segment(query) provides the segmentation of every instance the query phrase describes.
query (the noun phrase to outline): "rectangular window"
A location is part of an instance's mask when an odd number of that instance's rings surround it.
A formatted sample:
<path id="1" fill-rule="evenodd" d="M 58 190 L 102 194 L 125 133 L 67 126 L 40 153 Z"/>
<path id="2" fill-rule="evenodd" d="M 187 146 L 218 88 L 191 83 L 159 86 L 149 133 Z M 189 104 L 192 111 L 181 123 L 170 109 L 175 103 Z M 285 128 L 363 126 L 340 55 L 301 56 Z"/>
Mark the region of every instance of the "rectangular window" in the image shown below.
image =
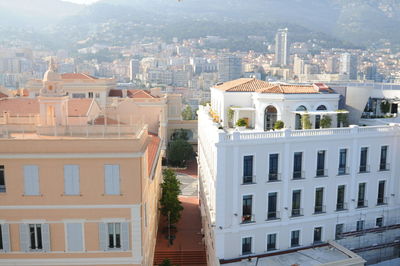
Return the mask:
<path id="1" fill-rule="evenodd" d="M 356 227 L 356 231 L 359 231 L 364 230 L 365 221 L 363 220 L 359 220 L 358 222 L 357 220 Z"/>
<path id="2" fill-rule="evenodd" d="M 271 192 L 273 193 L 268 193 L 268 212 L 267 219 L 270 220 L 276 219 L 278 218 L 277 211 L 277 192 Z"/>
<path id="3" fill-rule="evenodd" d="M 85 98 L 86 97 L 85 93 L 73 93 L 72 96 L 72 98 Z"/>
<path id="4" fill-rule="evenodd" d="M 2 231 L 3 227 L 2 229 L 3 225 L 1 223 L 0 225 L 0 250 L 4 250 L 3 241 L 3 229 Z"/>
<path id="5" fill-rule="evenodd" d="M 243 198 L 242 205 L 243 203 L 242 210 L 242 223 L 248 223 L 253 221 L 252 208 L 252 195 L 244 195 Z"/>
<path id="6" fill-rule="evenodd" d="M 314 230 L 313 241 L 314 243 L 318 243 L 322 241 L 322 227 L 315 227 Z"/>
<path id="7" fill-rule="evenodd" d="M 296 247 L 300 245 L 300 240 L 299 242 L 300 236 L 300 230 L 296 230 L 291 232 L 291 247 Z"/>
<path id="8" fill-rule="evenodd" d="M 377 218 L 376 219 L 376 226 L 378 227 L 382 227 L 383 225 L 383 217 L 379 217 Z"/>
<path id="9" fill-rule="evenodd" d="M 244 156 L 243 167 L 243 184 L 246 184 L 253 183 L 253 156 L 251 155 L 249 156 Z"/>
<path id="10" fill-rule="evenodd" d="M 276 249 L 276 243 L 277 235 L 275 234 L 268 234 L 267 237 L 267 251 L 277 250 Z"/>
<path id="11" fill-rule="evenodd" d="M 316 175 L 317 177 L 321 177 L 326 175 L 325 170 L 325 157 L 326 151 L 324 150 L 319 150 L 317 154 L 317 166 Z"/>
<path id="12" fill-rule="evenodd" d="M 278 166 L 279 154 L 270 154 L 269 159 L 269 181 L 278 181 Z"/>
<path id="13" fill-rule="evenodd" d="M 246 237 L 242 239 L 242 255 L 244 255 L 251 254 L 252 252 L 252 237 Z"/>
<path id="14" fill-rule="evenodd" d="M 314 213 L 320 213 L 324 212 L 323 200 L 324 188 L 317 188 L 315 191 L 315 202 Z"/>
<path id="15" fill-rule="evenodd" d="M 29 246 L 31 250 L 41 250 L 43 249 L 42 240 L 42 225 L 40 224 L 29 224 L 29 230 L 30 242 L 30 246 Z"/>
<path id="16" fill-rule="evenodd" d="M 65 195 L 79 195 L 80 191 L 80 185 L 79 166 L 77 165 L 65 165 L 64 168 L 64 191 Z"/>
<path id="17" fill-rule="evenodd" d="M 39 190 L 39 177 L 38 166 L 34 165 L 25 165 L 24 168 L 24 191 L 25 195 L 39 195 L 40 191 Z"/>
<path id="18" fill-rule="evenodd" d="M 366 183 L 360 183 L 359 185 L 358 194 L 357 207 L 360 208 L 362 207 L 366 207 L 365 193 L 366 187 Z"/>
<path id="19" fill-rule="evenodd" d="M 363 147 L 361 148 L 360 157 L 360 163 L 359 172 L 361 173 L 366 172 L 368 171 L 367 162 L 368 149 L 367 147 Z"/>
<path id="20" fill-rule="evenodd" d="M 93 92 L 88 92 L 88 98 L 93 98 Z"/>
<path id="21" fill-rule="evenodd" d="M 109 223 L 107 224 L 108 230 L 108 248 L 112 249 L 117 248 L 121 248 L 121 224 L 119 223 Z"/>
<path id="22" fill-rule="evenodd" d="M 335 240 L 337 240 L 341 239 L 341 234 L 343 233 L 344 225 L 345 224 L 336 224 L 335 233 Z"/>
<path id="23" fill-rule="evenodd" d="M 292 194 L 292 216 L 298 216 L 302 215 L 301 212 L 301 190 L 294 190 Z"/>
<path id="24" fill-rule="evenodd" d="M 338 211 L 345 210 L 346 208 L 344 200 L 345 200 L 345 185 L 339 185 L 337 191 L 337 197 L 336 210 Z"/>
<path id="25" fill-rule="evenodd" d="M 388 146 L 382 146 L 381 148 L 380 161 L 380 165 L 379 167 L 380 171 L 384 171 L 389 169 L 387 162 L 387 156 Z"/>
<path id="26" fill-rule="evenodd" d="M 293 179 L 301 179 L 303 177 L 302 172 L 302 157 L 303 153 L 301 152 L 295 152 L 294 155 L 293 173 Z"/>
<path id="27" fill-rule="evenodd" d="M 338 174 L 341 175 L 347 174 L 347 149 L 340 149 L 339 156 L 339 163 Z"/>
<path id="28" fill-rule="evenodd" d="M 315 118 L 315 129 L 319 129 L 320 127 L 321 116 L 320 115 L 316 115 Z"/>
<path id="29" fill-rule="evenodd" d="M 105 194 L 112 195 L 116 195 L 120 194 L 120 182 L 119 165 L 105 165 Z"/>
<path id="30" fill-rule="evenodd" d="M 67 249 L 67 250 L 73 252 L 82 251 L 84 250 L 83 243 L 83 227 L 82 223 L 67 223 L 66 226 Z"/>
<path id="31" fill-rule="evenodd" d="M 377 201 L 377 205 L 381 205 L 386 204 L 385 195 L 385 181 L 383 180 L 381 181 L 379 181 L 378 186 L 378 192 Z"/>
<path id="32" fill-rule="evenodd" d="M 0 165 L 0 193 L 2 192 L 6 192 L 5 179 L 4 165 Z"/>

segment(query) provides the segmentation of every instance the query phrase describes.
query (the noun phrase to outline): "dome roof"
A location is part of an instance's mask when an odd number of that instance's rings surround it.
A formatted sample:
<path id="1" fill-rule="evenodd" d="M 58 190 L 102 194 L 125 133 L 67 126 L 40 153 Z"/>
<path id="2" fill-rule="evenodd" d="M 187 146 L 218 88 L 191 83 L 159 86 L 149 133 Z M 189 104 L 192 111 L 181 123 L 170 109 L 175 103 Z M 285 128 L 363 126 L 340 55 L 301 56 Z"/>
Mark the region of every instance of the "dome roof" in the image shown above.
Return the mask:
<path id="1" fill-rule="evenodd" d="M 46 71 L 44 75 L 43 81 L 61 81 L 61 75 L 58 73 L 50 69 Z"/>

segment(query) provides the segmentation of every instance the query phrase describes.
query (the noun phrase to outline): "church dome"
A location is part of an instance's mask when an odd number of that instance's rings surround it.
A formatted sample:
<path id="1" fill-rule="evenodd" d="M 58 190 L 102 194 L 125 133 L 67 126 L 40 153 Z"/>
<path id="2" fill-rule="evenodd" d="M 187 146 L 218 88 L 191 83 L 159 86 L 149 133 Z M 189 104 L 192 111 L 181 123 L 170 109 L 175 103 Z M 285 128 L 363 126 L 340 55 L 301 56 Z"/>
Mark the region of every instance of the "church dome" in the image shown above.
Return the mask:
<path id="1" fill-rule="evenodd" d="M 47 81 L 60 81 L 62 80 L 61 75 L 57 72 L 57 68 L 53 58 L 50 58 L 49 67 L 47 71 L 45 72 L 43 80 L 44 82 Z"/>

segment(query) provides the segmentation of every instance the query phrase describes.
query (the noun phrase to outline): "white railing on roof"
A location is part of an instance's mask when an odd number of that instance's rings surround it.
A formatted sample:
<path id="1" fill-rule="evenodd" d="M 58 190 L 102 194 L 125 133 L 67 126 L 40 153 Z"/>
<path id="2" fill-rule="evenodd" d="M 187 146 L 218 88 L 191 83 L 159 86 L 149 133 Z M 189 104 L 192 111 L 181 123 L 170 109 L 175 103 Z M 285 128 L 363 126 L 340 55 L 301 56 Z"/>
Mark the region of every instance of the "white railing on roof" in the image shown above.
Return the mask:
<path id="1" fill-rule="evenodd" d="M 291 137 L 306 136 L 317 136 L 336 135 L 343 135 L 350 134 L 351 132 L 351 128 L 333 128 L 329 129 L 316 129 L 302 130 L 298 130 L 290 131 L 290 135 Z"/>

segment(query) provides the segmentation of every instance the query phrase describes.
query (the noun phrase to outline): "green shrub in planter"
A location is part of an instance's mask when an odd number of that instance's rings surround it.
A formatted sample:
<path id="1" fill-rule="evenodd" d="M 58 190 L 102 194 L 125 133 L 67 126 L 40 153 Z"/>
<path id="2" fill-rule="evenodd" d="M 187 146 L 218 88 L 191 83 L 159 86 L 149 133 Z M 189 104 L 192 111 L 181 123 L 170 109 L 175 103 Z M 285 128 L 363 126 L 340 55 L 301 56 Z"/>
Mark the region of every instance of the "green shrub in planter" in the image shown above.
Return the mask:
<path id="1" fill-rule="evenodd" d="M 311 123 L 309 114 L 306 113 L 301 116 L 302 126 L 303 129 L 310 129 L 312 128 L 312 124 Z"/>
<path id="2" fill-rule="evenodd" d="M 329 115 L 324 115 L 320 122 L 321 127 L 324 128 L 330 128 L 331 126 L 332 119 L 331 118 Z"/>
<path id="3" fill-rule="evenodd" d="M 274 125 L 274 129 L 277 130 L 284 128 L 284 122 L 280 120 L 277 120 Z"/>
<path id="4" fill-rule="evenodd" d="M 241 118 L 237 120 L 236 125 L 236 126 L 240 127 L 244 127 L 247 126 L 247 123 L 245 119 Z"/>

